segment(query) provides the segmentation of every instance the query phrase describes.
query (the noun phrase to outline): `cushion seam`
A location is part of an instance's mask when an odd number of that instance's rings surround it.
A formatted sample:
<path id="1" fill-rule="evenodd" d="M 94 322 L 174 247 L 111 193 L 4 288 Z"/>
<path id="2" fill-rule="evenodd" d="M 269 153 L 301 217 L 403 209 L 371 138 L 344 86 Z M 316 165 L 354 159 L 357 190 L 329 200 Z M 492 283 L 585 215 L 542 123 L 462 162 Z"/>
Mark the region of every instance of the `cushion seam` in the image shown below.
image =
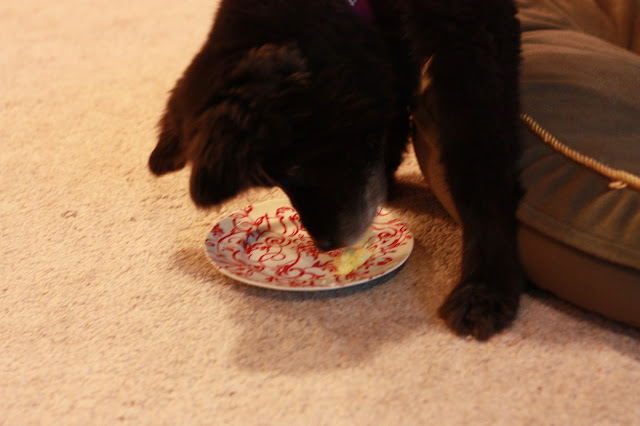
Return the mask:
<path id="1" fill-rule="evenodd" d="M 543 233 L 552 239 L 557 240 L 583 251 L 587 252 L 598 257 L 636 269 L 640 263 L 640 252 L 634 249 L 586 232 L 580 229 L 574 227 L 540 210 L 522 199 L 518 213 L 518 217 L 522 222 Z M 598 250 L 594 249 L 590 242 L 596 245 L 606 245 L 608 249 Z M 549 236 L 549 228 L 555 228 L 562 232 L 552 232 L 553 236 Z M 614 250 L 622 256 L 610 256 L 611 249 L 616 249 Z M 584 244 L 586 240 L 588 244 Z"/>

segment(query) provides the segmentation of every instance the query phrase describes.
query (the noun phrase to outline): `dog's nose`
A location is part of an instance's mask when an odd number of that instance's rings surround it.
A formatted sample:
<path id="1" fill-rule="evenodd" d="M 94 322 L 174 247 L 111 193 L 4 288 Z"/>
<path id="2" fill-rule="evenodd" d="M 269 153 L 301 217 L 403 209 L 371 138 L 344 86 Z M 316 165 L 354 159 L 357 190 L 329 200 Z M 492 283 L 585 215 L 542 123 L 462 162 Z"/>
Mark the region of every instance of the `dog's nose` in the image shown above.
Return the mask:
<path id="1" fill-rule="evenodd" d="M 322 251 L 330 251 L 339 248 L 339 243 L 334 239 L 319 239 L 315 241 L 316 246 Z"/>

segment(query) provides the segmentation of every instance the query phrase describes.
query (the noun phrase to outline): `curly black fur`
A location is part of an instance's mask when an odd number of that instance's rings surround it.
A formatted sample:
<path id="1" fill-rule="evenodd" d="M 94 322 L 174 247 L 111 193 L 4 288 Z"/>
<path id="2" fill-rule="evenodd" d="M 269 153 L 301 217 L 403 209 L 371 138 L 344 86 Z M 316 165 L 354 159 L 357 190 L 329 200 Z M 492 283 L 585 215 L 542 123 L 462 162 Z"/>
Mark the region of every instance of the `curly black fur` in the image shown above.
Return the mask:
<path id="1" fill-rule="evenodd" d="M 372 23 L 355 16 L 345 0 L 223 0 L 208 39 L 174 88 L 161 121 L 159 141 L 148 163 L 157 176 L 192 164 L 191 195 L 197 206 L 216 205 L 252 186 L 279 186 L 286 192 L 318 246 L 326 250 L 353 243 L 369 225 L 378 204 L 383 201 L 408 140 L 410 110 L 418 105 L 428 109 L 438 132 L 445 174 L 464 227 L 464 250 L 461 279 L 438 313 L 456 333 L 484 340 L 509 325 L 515 317 L 524 282 L 517 257 L 515 211 L 520 194 L 517 172 L 519 99 L 518 88 L 520 31 L 513 0 L 370 0 L 376 19 Z M 427 90 L 422 92 L 420 82 L 425 78 L 430 82 Z"/>

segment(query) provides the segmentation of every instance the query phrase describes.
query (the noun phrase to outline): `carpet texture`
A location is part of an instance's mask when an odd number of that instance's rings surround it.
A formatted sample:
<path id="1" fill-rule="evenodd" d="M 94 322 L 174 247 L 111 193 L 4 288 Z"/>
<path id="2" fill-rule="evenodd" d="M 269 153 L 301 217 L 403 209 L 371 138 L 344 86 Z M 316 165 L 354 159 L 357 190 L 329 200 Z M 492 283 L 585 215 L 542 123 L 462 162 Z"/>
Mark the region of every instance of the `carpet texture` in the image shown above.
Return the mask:
<path id="1" fill-rule="evenodd" d="M 24 0 L 0 4 L 0 424 L 390 424 L 640 424 L 640 332 L 580 310 L 539 291 L 528 292 L 514 327 L 483 344 L 454 337 L 434 313 L 455 283 L 460 259 L 460 229 L 446 214 L 424 184 L 415 160 L 409 154 L 400 171 L 401 191 L 389 208 L 409 226 L 416 238 L 415 250 L 404 268 L 386 282 L 321 294 L 290 294 L 248 287 L 220 275 L 206 260 L 203 249 L 204 236 L 219 217 L 248 203 L 283 195 L 276 190 L 250 191 L 213 212 L 195 209 L 187 194 L 188 170 L 156 180 L 146 169 L 147 158 L 155 144 L 156 124 L 171 86 L 203 42 L 216 6 L 212 0 L 125 0 L 61 1 Z"/>

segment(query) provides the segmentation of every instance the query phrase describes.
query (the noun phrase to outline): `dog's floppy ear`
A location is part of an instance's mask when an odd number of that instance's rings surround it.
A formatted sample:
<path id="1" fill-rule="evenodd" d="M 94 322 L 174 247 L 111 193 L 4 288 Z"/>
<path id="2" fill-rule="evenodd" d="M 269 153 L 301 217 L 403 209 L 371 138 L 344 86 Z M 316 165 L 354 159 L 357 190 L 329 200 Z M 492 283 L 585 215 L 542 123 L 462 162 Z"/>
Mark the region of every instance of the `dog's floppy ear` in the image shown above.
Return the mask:
<path id="1" fill-rule="evenodd" d="M 254 181 L 253 177 L 259 164 L 251 145 L 251 131 L 243 123 L 246 119 L 245 114 L 229 101 L 225 101 L 205 111 L 198 120 L 198 131 L 191 143 L 194 150 L 191 154 L 192 168 L 190 183 L 190 190 L 193 201 L 199 206 L 204 207 L 220 203 L 252 185 Z"/>
<path id="2" fill-rule="evenodd" d="M 179 123 L 176 111 L 174 107 L 175 91 L 171 96 L 164 114 L 159 124 L 160 132 L 158 138 L 158 142 L 149 159 L 149 168 L 154 174 L 158 176 L 181 169 L 186 165 L 185 149 L 181 142 L 179 134 Z"/>
<path id="3" fill-rule="evenodd" d="M 301 111 L 305 110 L 304 96 L 308 81 L 305 62 L 296 47 L 267 44 L 250 50 L 234 65 L 232 70 L 226 77 L 223 88 L 216 95 L 216 100 L 198 117 L 195 135 L 190 142 L 187 155 L 192 164 L 192 172 L 190 186 L 192 198 L 196 204 L 203 207 L 220 203 L 253 186 L 270 185 L 263 168 L 266 156 L 273 152 L 282 150 L 292 139 L 296 120 L 302 115 Z"/>

